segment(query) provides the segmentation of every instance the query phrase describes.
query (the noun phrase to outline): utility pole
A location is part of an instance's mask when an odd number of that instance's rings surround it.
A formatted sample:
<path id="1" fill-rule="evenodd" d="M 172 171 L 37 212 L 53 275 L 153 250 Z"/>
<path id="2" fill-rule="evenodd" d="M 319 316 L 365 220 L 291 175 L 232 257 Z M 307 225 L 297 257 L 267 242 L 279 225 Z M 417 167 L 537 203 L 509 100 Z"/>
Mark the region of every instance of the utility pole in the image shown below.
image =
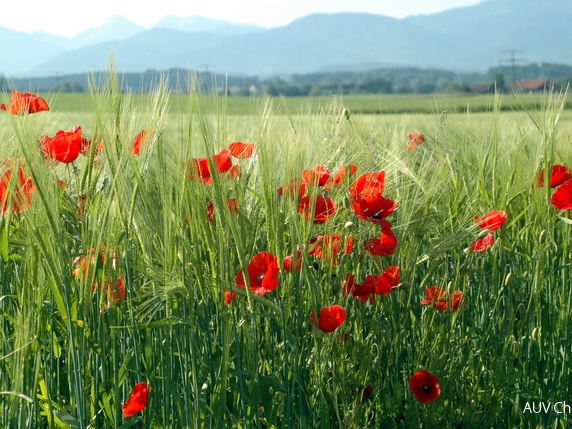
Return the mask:
<path id="1" fill-rule="evenodd" d="M 511 68 L 511 88 L 516 80 L 516 67 L 517 63 L 522 63 L 526 60 L 517 56 L 519 54 L 524 52 L 522 50 L 514 49 L 506 50 L 502 52 L 509 55 L 509 57 L 501 62 L 506 64 L 506 63 L 510 64 Z"/>

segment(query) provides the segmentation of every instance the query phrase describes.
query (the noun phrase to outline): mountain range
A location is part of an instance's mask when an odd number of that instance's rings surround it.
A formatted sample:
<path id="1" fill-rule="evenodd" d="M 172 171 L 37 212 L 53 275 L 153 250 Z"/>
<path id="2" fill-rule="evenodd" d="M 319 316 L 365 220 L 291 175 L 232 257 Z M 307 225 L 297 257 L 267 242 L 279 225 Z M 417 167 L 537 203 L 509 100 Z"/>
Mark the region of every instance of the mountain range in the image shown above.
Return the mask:
<path id="1" fill-rule="evenodd" d="M 70 39 L 43 33 L 29 34 L 0 28 L 0 74 L 16 77 L 61 75 L 106 70 L 112 54 L 119 72 L 138 72 L 150 69 L 184 68 L 230 74 L 267 76 L 332 71 L 357 71 L 376 68 L 409 66 L 448 69 L 456 71 L 482 71 L 503 62 L 541 62 L 572 63 L 572 33 L 567 28 L 572 19 L 572 0 L 486 0 L 473 6 L 458 8 L 434 14 L 413 16 L 400 19 L 365 13 L 312 14 L 296 20 L 288 25 L 268 29 L 245 24 L 237 24 L 200 17 L 177 18 L 166 17 L 147 30 L 122 17 L 116 17 L 97 28 L 89 29 Z"/>

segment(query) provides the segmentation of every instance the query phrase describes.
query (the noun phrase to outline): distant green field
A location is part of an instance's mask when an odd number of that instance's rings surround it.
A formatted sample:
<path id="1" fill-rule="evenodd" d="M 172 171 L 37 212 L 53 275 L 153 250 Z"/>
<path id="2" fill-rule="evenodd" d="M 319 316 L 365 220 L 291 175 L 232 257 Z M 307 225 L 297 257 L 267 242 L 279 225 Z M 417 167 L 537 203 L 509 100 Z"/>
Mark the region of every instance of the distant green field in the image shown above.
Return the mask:
<path id="1" fill-rule="evenodd" d="M 321 97 L 287 97 L 274 99 L 274 112 L 281 114 L 302 114 L 319 111 L 328 108 L 334 98 L 340 103 L 348 107 L 353 114 L 390 114 L 413 113 L 433 113 L 445 111 L 452 113 L 483 112 L 492 111 L 493 96 L 488 94 L 471 95 L 465 94 L 433 94 L 429 95 L 409 94 L 398 95 L 394 94 L 360 95 Z M 61 94 L 45 94 L 46 99 L 55 99 L 58 111 L 87 112 L 93 110 L 89 94 Z M 264 102 L 264 97 L 227 97 L 225 104 L 225 110 L 228 115 L 255 114 L 259 111 L 260 104 Z M 543 94 L 519 94 L 517 95 L 503 95 L 501 109 L 509 111 L 538 108 L 542 106 Z M 170 109 L 172 113 L 188 111 L 188 95 L 172 95 Z M 150 96 L 146 94 L 135 94 L 132 98 L 143 103 Z"/>

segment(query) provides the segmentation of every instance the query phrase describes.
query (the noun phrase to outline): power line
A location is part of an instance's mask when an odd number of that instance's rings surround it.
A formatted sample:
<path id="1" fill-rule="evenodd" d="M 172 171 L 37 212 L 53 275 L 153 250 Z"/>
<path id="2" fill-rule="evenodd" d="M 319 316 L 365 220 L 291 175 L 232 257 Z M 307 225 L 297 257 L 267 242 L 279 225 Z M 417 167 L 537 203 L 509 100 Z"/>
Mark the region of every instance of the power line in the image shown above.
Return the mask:
<path id="1" fill-rule="evenodd" d="M 506 63 L 510 64 L 511 68 L 511 73 L 512 85 L 516 80 L 516 69 L 517 63 L 522 63 L 526 61 L 525 59 L 517 56 L 519 53 L 523 53 L 525 51 L 516 49 L 509 50 L 504 50 L 503 53 L 508 54 L 509 58 L 500 62 L 507 64 Z"/>

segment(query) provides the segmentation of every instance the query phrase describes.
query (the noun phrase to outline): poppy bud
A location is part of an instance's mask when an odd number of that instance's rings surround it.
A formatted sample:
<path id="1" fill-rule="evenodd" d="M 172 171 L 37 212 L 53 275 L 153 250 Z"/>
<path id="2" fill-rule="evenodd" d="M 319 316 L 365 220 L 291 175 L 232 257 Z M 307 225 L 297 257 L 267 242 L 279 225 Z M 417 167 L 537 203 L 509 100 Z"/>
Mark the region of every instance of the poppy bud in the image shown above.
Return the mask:
<path id="1" fill-rule="evenodd" d="M 542 230 L 540 234 L 538 239 L 539 243 L 539 244 L 543 244 L 546 240 L 546 230 Z"/>
<path id="2" fill-rule="evenodd" d="M 540 337 L 541 333 L 540 328 L 536 327 L 532 330 L 531 337 L 534 341 L 535 340 Z"/>
<path id="3" fill-rule="evenodd" d="M 345 223 L 344 227 L 345 229 L 349 229 L 353 226 L 353 222 L 349 221 Z"/>
<path id="4" fill-rule="evenodd" d="M 349 120 L 350 114 L 349 110 L 346 108 L 345 107 L 342 111 L 342 118 L 345 119 Z"/>
<path id="5" fill-rule="evenodd" d="M 504 286 L 508 286 L 509 282 L 510 283 L 512 276 L 511 272 L 509 272 L 506 276 L 504 282 Z"/>

